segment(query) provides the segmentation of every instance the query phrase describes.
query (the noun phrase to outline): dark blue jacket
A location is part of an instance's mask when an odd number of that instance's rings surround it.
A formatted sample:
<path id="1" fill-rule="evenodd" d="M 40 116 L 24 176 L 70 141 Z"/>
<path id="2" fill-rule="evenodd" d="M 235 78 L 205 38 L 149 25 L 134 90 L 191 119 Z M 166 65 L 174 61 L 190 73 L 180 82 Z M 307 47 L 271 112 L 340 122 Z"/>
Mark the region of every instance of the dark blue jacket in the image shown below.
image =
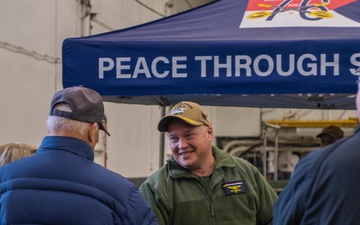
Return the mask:
<path id="1" fill-rule="evenodd" d="M 121 175 L 114 173 L 93 162 L 94 154 L 89 144 L 76 138 L 48 136 L 44 138 L 42 143 L 35 155 L 15 161 L 0 168 L 0 224 L 29 224 L 76 225 L 108 225 L 112 224 L 123 225 L 156 225 L 157 223 L 153 213 L 136 187 Z"/>
<path id="2" fill-rule="evenodd" d="M 310 153 L 307 156 L 300 160 L 289 183 L 279 197 L 275 205 L 273 225 L 278 225 L 343 225 L 356 225 L 360 223 L 360 135 L 359 127 L 353 136 L 343 139 L 323 148 Z"/>

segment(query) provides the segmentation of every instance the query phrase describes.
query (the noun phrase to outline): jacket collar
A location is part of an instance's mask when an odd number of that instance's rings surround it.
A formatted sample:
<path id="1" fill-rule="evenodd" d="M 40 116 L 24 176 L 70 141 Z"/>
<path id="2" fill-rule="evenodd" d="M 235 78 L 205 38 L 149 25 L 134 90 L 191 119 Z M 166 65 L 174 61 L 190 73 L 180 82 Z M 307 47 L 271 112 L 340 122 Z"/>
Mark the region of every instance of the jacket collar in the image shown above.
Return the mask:
<path id="1" fill-rule="evenodd" d="M 90 145 L 84 141 L 76 138 L 61 136 L 45 136 L 39 148 L 36 152 L 36 154 L 39 153 L 47 151 L 55 150 L 71 152 L 72 153 L 80 156 L 89 160 L 94 161 L 94 152 Z"/>

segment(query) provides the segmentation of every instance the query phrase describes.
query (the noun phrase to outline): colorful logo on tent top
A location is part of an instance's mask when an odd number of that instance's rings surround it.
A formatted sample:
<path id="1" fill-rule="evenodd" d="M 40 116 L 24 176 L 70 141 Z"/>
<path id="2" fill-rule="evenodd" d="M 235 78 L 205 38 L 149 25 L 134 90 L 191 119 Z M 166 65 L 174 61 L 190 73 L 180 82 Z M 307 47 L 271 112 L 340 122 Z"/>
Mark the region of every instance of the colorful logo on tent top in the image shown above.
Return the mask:
<path id="1" fill-rule="evenodd" d="M 360 22 L 353 20 L 344 13 L 338 13 L 340 12 L 335 11 L 341 7 L 345 7 L 356 0 L 341 0 L 336 1 L 326 0 L 268 0 L 249 0 L 245 14 L 239 28 L 284 27 L 356 27 L 360 27 Z M 343 12 L 347 10 L 340 10 Z"/>

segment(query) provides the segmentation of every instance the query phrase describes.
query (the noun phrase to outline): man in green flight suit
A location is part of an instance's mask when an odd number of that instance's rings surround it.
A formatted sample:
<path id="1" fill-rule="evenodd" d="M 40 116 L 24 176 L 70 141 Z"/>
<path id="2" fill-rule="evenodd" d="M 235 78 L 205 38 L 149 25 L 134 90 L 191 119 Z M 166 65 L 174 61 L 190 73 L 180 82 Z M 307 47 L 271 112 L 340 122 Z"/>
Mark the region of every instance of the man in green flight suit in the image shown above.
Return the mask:
<path id="1" fill-rule="evenodd" d="M 212 126 L 207 114 L 200 105 L 193 102 L 180 102 L 171 108 L 168 114 L 159 121 L 158 128 L 159 132 L 166 132 L 169 140 L 172 156 L 166 164 L 153 174 L 141 185 L 140 190 L 155 212 L 159 225 L 259 225 L 272 224 L 273 205 L 277 198 L 276 194 L 260 172 L 250 163 L 240 158 L 232 156 L 211 144 L 214 136 Z"/>

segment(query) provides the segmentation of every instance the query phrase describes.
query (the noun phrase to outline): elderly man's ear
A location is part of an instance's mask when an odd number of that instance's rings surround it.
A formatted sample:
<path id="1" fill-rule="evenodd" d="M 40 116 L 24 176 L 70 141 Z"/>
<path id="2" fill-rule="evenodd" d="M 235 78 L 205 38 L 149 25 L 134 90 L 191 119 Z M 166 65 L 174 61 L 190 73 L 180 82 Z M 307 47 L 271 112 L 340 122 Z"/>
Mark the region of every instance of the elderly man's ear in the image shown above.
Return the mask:
<path id="1" fill-rule="evenodd" d="M 92 147 L 94 149 L 97 142 L 98 142 L 99 134 L 99 125 L 96 123 L 92 123 L 88 131 L 88 139 L 89 143 Z"/>

